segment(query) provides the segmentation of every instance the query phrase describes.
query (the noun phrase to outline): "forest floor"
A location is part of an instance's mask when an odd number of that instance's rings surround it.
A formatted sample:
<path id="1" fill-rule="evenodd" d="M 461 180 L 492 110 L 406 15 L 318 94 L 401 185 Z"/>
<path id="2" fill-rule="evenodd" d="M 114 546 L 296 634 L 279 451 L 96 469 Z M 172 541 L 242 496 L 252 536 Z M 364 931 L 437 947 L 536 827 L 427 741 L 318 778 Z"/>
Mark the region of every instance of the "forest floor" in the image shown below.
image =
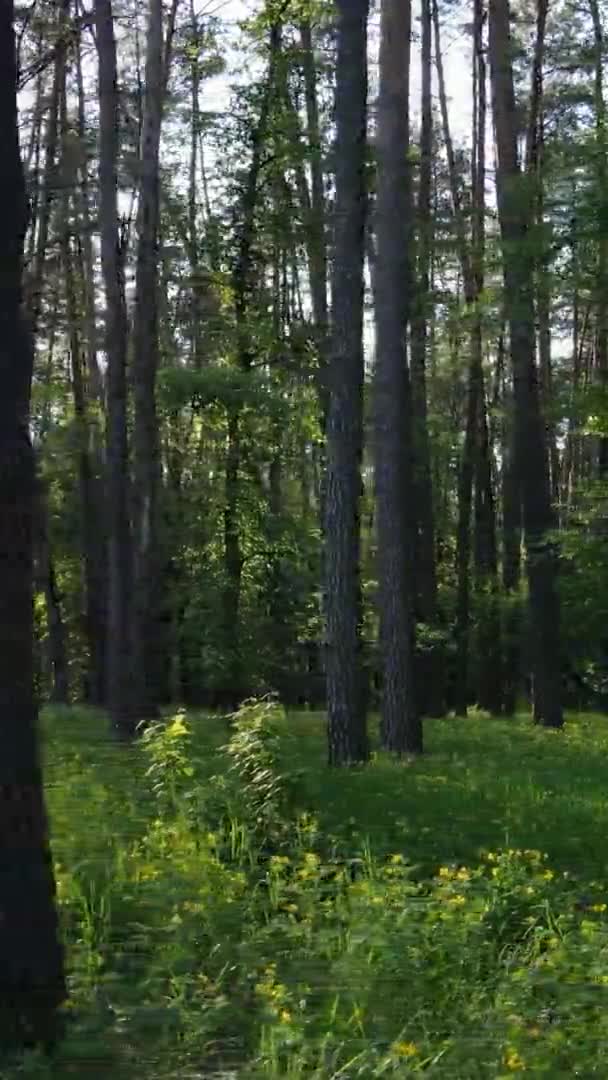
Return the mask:
<path id="1" fill-rule="evenodd" d="M 325 766 L 324 717 L 303 712 L 283 720 L 263 706 L 230 729 L 224 719 L 179 714 L 132 748 L 112 742 L 103 716 L 80 709 L 48 711 L 44 717 L 46 776 L 59 897 L 70 975 L 67 1037 L 52 1062 L 33 1055 L 0 1068 L 2 1079 L 75 1077 L 84 1080 L 189 1080 L 216 1077 L 328 1080 L 425 1075 L 453 1080 L 495 1080 L 521 1071 L 551 1078 L 608 1076 L 608 721 L 600 716 L 570 716 L 564 732 L 539 730 L 523 718 L 507 722 L 473 714 L 468 720 L 429 721 L 425 758 L 400 764 L 376 754 L 369 767 L 333 772 Z"/>

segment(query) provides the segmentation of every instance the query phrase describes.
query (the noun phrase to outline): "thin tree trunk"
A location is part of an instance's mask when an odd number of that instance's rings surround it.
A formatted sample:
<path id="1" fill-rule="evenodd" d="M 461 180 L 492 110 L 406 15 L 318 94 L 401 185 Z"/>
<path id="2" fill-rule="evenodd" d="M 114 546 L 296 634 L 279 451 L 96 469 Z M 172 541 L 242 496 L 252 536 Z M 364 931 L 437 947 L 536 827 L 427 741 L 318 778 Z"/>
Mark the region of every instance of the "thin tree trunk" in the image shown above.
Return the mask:
<path id="1" fill-rule="evenodd" d="M 502 450 L 503 462 L 502 479 L 503 527 L 503 586 L 505 597 L 504 612 L 503 712 L 507 716 L 512 716 L 516 709 L 521 677 L 520 646 L 522 616 L 520 603 L 522 520 L 521 487 L 516 465 L 514 446 L 513 402 L 510 394 L 508 422 L 503 422 L 504 432 Z M 503 410 L 506 405 L 506 394 L 503 398 Z"/>
<path id="2" fill-rule="evenodd" d="M 301 41 L 303 57 L 307 127 L 307 138 L 311 175 L 311 194 L 306 233 L 312 306 L 319 353 L 320 375 L 319 381 L 322 429 L 325 430 L 327 407 L 326 372 L 329 325 L 328 321 L 326 219 L 322 158 L 322 151 L 317 93 L 317 77 L 310 22 L 306 21 L 301 25 Z"/>
<path id="3" fill-rule="evenodd" d="M 160 629 L 161 593 L 159 515 L 160 457 L 156 403 L 156 380 L 159 362 L 158 290 L 159 171 L 159 158 L 164 86 L 163 51 L 163 15 L 162 0 L 150 0 L 145 69 L 145 90 L 140 162 L 137 251 L 133 337 L 133 387 L 134 409 L 133 450 L 134 471 L 133 502 L 134 593 L 134 645 L 133 670 L 135 710 L 139 719 L 146 720 L 156 716 L 159 703 L 159 675 L 162 670 L 162 643 Z"/>
<path id="4" fill-rule="evenodd" d="M 127 428 L 127 321 L 124 285 L 124 273 L 118 223 L 118 145 L 119 123 L 116 47 L 111 0 L 95 0 L 99 71 L 100 131 L 99 160 L 101 258 L 106 300 L 106 340 L 108 401 L 106 433 L 108 516 L 109 528 L 109 590 L 107 668 L 108 687 L 107 698 L 112 726 L 119 737 L 130 738 L 135 730 L 132 678 L 131 597 L 133 574 L 132 547 L 128 507 L 128 486 L 129 462 Z"/>
<path id="5" fill-rule="evenodd" d="M 87 370 L 91 396 L 100 406 L 104 404 L 104 395 L 103 382 L 98 361 L 93 247 L 92 242 L 92 226 L 90 214 L 90 201 L 88 160 L 85 156 L 80 171 L 80 181 L 74 192 L 79 219 L 78 240 L 82 278 L 84 321 L 86 331 L 87 359 Z M 78 100 L 77 132 L 81 147 L 85 147 L 87 139 L 86 107 L 80 43 L 78 38 L 76 46 L 76 73 Z M 101 467 L 101 454 L 102 440 L 94 429 L 94 444 L 97 449 L 98 463 Z"/>
<path id="6" fill-rule="evenodd" d="M 106 534 L 102 484 L 97 457 L 99 450 L 91 436 L 87 382 L 83 368 L 80 316 L 74 268 L 73 245 L 70 215 L 70 195 L 68 187 L 65 183 L 61 201 L 60 244 L 65 292 L 67 331 L 70 352 L 71 380 L 77 436 L 77 463 L 80 498 L 80 537 L 84 575 L 84 617 L 85 633 L 88 649 L 88 663 L 85 678 L 85 698 L 90 704 L 101 705 L 105 702 L 106 685 L 105 662 L 107 632 L 106 617 Z M 61 134 L 64 147 L 67 153 L 69 131 L 67 112 L 66 89 L 64 82 L 61 103 Z M 96 352 L 94 370 L 97 370 Z"/>
<path id="7" fill-rule="evenodd" d="M 55 172 L 57 156 L 60 99 L 64 83 L 67 52 L 67 41 L 62 31 L 69 17 L 70 0 L 61 0 L 57 18 L 57 31 L 58 35 L 45 141 L 45 153 L 44 168 L 38 209 L 37 236 L 34 263 L 28 291 L 29 310 L 32 332 L 36 333 L 42 309 L 42 298 L 52 205 L 55 193 Z"/>
<path id="8" fill-rule="evenodd" d="M 608 186 L 606 122 L 606 112 L 603 83 L 604 47 L 604 37 L 601 14 L 597 0 L 589 0 L 594 30 L 595 60 L 595 74 L 594 93 L 596 140 L 596 185 L 598 206 L 597 221 L 597 242 L 596 313 L 596 363 L 600 384 L 604 389 L 608 389 Z M 599 474 L 604 479 L 608 474 L 608 435 L 600 438 L 599 453 Z"/>
<path id="9" fill-rule="evenodd" d="M 44 595 L 47 617 L 48 660 L 50 679 L 49 701 L 54 704 L 68 705 L 70 696 L 66 634 L 61 605 L 62 600 L 58 588 L 55 567 L 50 550 L 48 532 L 48 511 L 43 498 L 39 498 L 37 508 L 37 534 L 35 546 L 35 567 L 38 589 Z"/>
<path id="10" fill-rule="evenodd" d="M 492 553 L 496 549 L 494 504 L 485 401 L 483 363 L 483 316 L 480 305 L 484 282 L 485 236 L 485 171 L 486 78 L 483 42 L 483 13 L 480 5 L 476 5 L 474 25 L 474 153 L 472 183 L 473 193 L 473 238 L 469 251 L 457 179 L 456 164 L 450 130 L 442 57 L 437 2 L 432 0 L 441 113 L 448 159 L 450 186 L 458 251 L 470 328 L 470 346 L 464 443 L 459 474 L 456 566 L 457 578 L 455 703 L 457 712 L 466 714 L 470 689 L 470 635 L 471 591 L 470 570 L 472 509 L 475 505 L 477 572 L 476 579 L 481 619 L 478 658 L 478 676 L 477 697 L 494 710 L 499 707 L 500 679 L 497 604 L 497 565 Z"/>
<path id="11" fill-rule="evenodd" d="M 415 300 L 411 317 L 411 380 L 413 459 L 413 500 L 418 519 L 415 534 L 416 597 L 417 618 L 431 628 L 436 627 L 438 615 L 435 529 L 433 495 L 433 482 L 427 412 L 427 385 L 426 374 L 430 293 L 430 270 L 433 228 L 431 211 L 433 122 L 432 117 L 432 23 L 431 0 L 422 0 L 422 39 L 421 56 L 422 72 L 421 105 L 420 166 L 417 218 L 418 238 L 418 269 Z M 444 675 L 442 657 L 431 654 L 431 663 L 420 672 L 417 681 L 418 704 L 422 711 L 437 716 L 444 712 Z M 421 660 L 417 658 L 417 671 Z"/>
<path id="12" fill-rule="evenodd" d="M 33 524 L 35 493 L 35 460 L 29 436 L 29 404 L 33 363 L 33 344 L 23 316 L 22 269 L 26 214 L 25 188 L 18 139 L 16 90 L 17 80 L 12 0 L 0 4 L 0 142 L 4 159 L 0 175 L 0 233 L 2 240 L 0 259 L 0 470 L 0 732 L 2 739 L 0 774 L 0 1046 L 52 1041 L 58 1031 L 57 1012 L 66 995 L 62 949 L 59 943 L 54 884 L 39 754 L 33 664 Z"/>
<path id="13" fill-rule="evenodd" d="M 367 760 L 368 754 L 362 663 L 360 569 L 360 511 L 363 428 L 363 314 L 364 286 L 363 273 L 367 195 L 366 170 L 367 140 L 367 23 L 370 0 L 337 0 L 337 62 L 335 112 L 336 128 L 335 159 L 336 163 L 332 287 L 332 338 L 328 370 L 327 475 L 325 495 L 325 572 L 327 636 L 326 660 L 329 762 L 334 765 L 344 765 Z"/>
<path id="14" fill-rule="evenodd" d="M 484 385 L 483 360 L 483 324 L 482 297 L 485 281 L 485 227 L 486 137 L 487 106 L 483 0 L 474 0 L 474 62 L 476 77 L 476 113 L 472 184 L 473 200 L 472 270 L 474 276 L 476 303 L 472 316 L 471 335 L 471 376 L 478 384 L 476 447 L 474 484 L 475 488 L 475 579 L 477 622 L 476 658 L 477 662 L 477 698 L 480 706 L 492 713 L 500 713 L 502 702 L 501 654 L 495 503 Z"/>

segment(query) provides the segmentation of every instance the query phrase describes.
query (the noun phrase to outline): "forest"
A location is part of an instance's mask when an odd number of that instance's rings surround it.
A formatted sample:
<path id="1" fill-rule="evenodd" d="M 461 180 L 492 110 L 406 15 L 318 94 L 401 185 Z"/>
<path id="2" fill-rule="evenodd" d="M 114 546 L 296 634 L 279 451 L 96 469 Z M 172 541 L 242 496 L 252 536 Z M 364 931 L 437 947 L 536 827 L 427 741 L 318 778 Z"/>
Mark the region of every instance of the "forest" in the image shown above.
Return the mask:
<path id="1" fill-rule="evenodd" d="M 588 1080 L 608 1074 L 608 795 L 604 754 L 608 749 L 608 134 L 604 0 L 144 0 L 0 0 L 0 996 L 0 1079 L 347 1080 L 426 1075 L 444 1080 L 503 1080 L 514 1073 Z"/>

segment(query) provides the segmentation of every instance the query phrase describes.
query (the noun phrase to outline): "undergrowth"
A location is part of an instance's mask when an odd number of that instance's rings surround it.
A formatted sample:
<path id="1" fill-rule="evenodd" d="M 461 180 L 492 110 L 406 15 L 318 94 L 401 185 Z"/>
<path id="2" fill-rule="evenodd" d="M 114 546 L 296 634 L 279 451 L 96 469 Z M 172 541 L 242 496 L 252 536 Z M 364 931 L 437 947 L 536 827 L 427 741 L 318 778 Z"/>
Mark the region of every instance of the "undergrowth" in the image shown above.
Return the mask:
<path id="1" fill-rule="evenodd" d="M 409 767 L 378 756 L 369 768 L 335 774 L 325 769 L 319 718 L 286 718 L 274 700 L 249 703 L 229 721 L 177 713 L 150 728 L 136 747 L 117 746 L 105 738 L 103 717 L 81 710 L 49 713 L 45 720 L 48 794 L 63 932 L 67 941 L 70 973 L 67 1037 L 51 1062 L 33 1054 L 3 1067 L 1 1077 L 141 1078 L 156 1080 L 222 1077 L 324 1080 L 425 1075 L 453 1080 L 495 1079 L 519 1073 L 551 1077 L 605 1077 L 608 1048 L 608 935 L 606 865 L 601 846 L 608 819 L 603 763 L 607 739 L 601 718 L 572 719 L 567 733 L 546 732 L 483 718 L 429 725 L 430 754 Z"/>

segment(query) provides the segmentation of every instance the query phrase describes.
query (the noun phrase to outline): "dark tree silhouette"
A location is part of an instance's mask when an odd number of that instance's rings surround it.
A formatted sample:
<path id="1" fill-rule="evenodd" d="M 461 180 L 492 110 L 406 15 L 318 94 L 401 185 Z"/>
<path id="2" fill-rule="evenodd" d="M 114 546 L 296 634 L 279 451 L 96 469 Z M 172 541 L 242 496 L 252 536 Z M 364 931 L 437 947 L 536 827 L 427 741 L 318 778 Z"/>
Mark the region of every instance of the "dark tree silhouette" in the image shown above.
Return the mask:
<path id="1" fill-rule="evenodd" d="M 25 188 L 17 134 L 16 67 L 13 22 L 14 9 L 11 0 L 0 4 L 0 139 L 3 157 L 0 173 L 0 397 L 0 737 L 3 745 L 0 760 L 0 1044 L 47 1042 L 55 1034 L 57 1010 L 65 995 L 62 951 L 59 941 L 37 734 L 37 709 L 33 689 L 33 525 L 35 498 L 35 464 L 29 433 L 29 403 L 33 358 L 32 341 L 22 313 L 22 260 L 26 218 Z"/>

